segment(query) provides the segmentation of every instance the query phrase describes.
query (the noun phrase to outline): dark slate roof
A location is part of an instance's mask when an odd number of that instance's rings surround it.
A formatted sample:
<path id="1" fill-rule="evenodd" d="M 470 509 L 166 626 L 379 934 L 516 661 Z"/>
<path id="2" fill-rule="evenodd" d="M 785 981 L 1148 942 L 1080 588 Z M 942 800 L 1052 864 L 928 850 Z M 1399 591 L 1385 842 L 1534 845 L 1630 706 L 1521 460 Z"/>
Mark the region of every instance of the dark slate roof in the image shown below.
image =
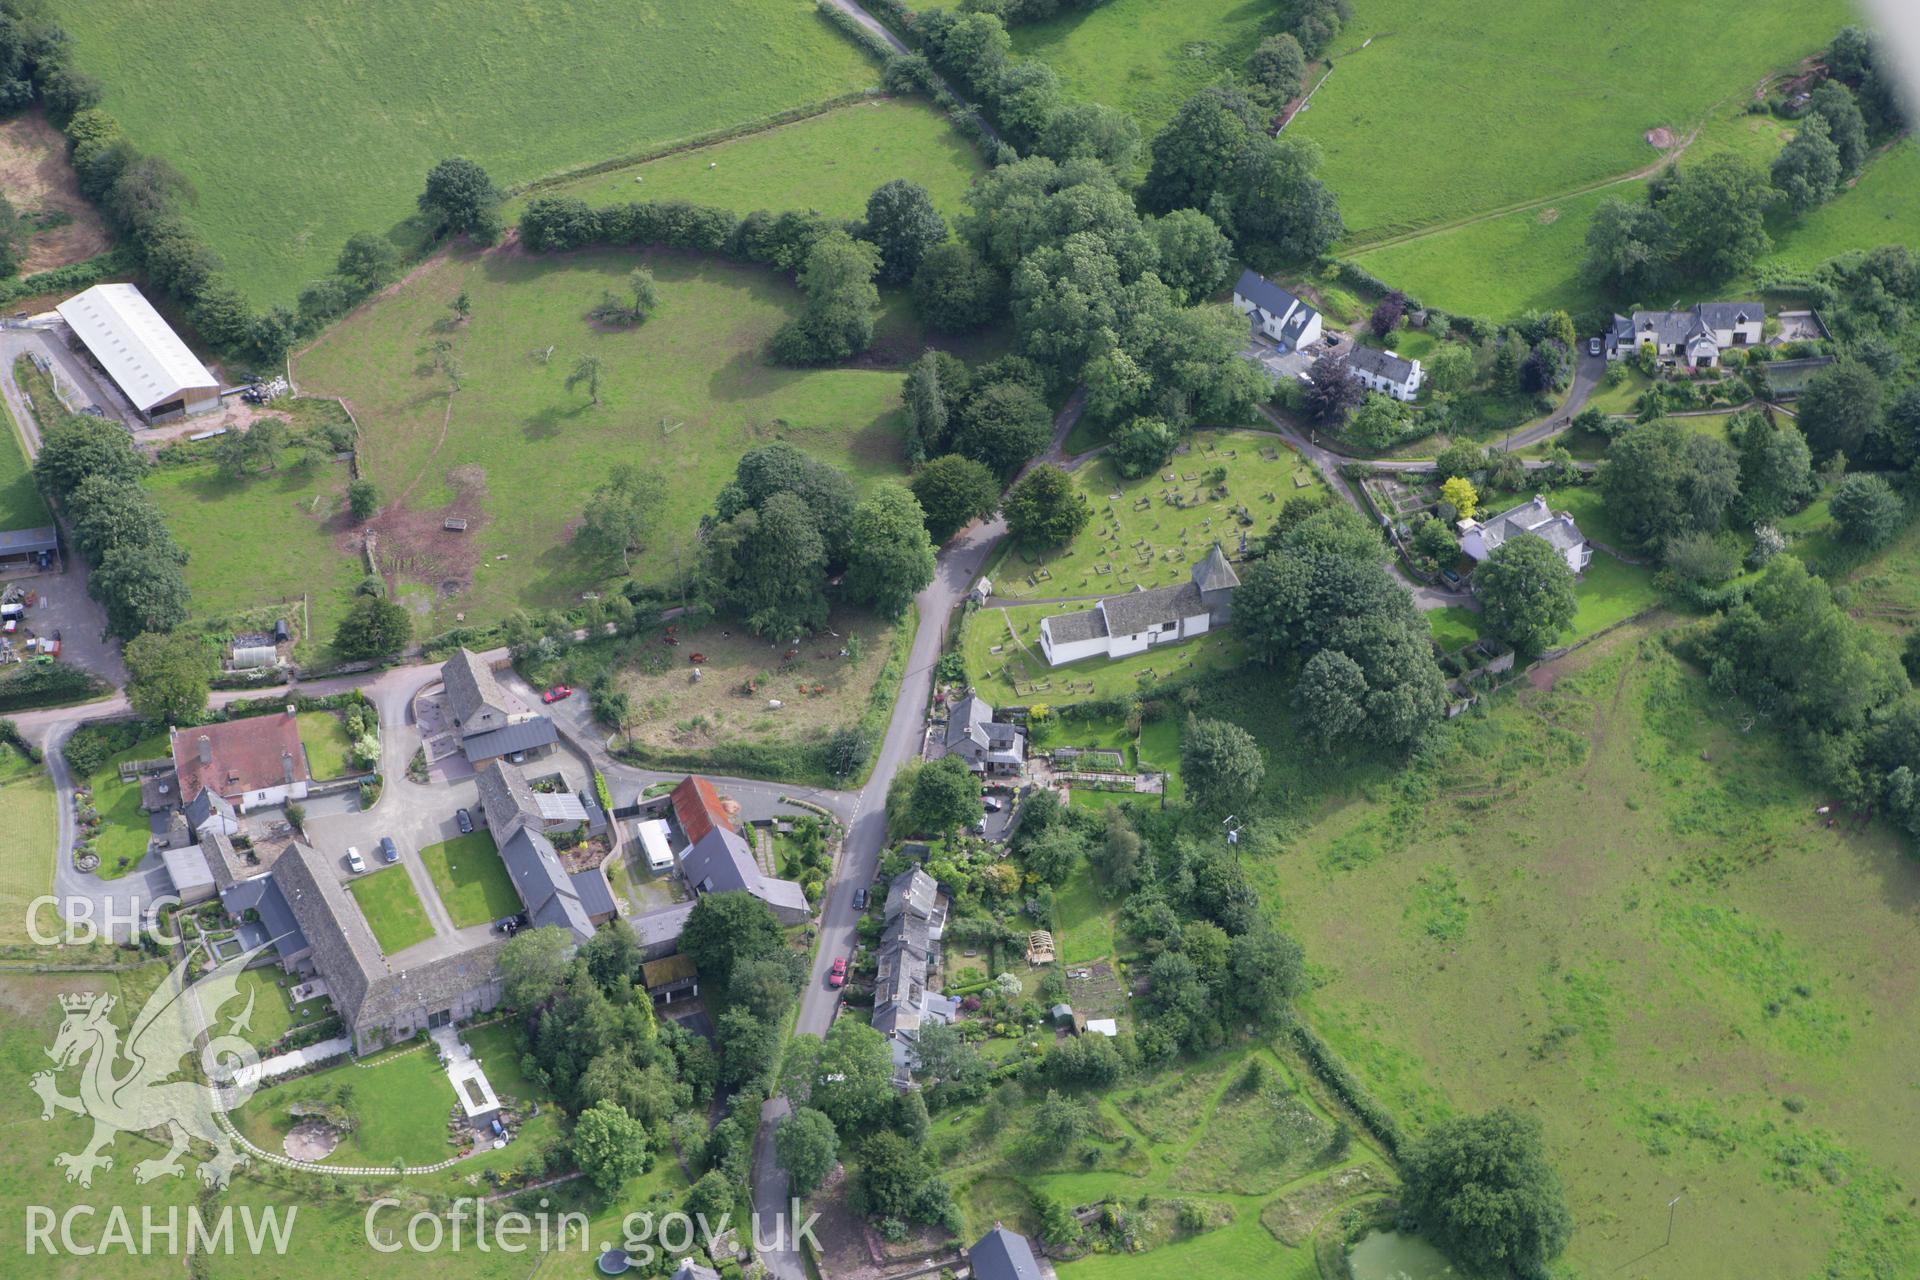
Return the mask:
<path id="1" fill-rule="evenodd" d="M 300 932 L 312 949 L 312 960 L 327 983 L 349 1029 L 358 1028 L 362 1006 L 376 978 L 385 976 L 386 965 L 375 937 L 355 903 L 318 852 L 305 845 L 295 845 L 279 858 L 271 873 Z"/>
<path id="2" fill-rule="evenodd" d="M 683 874 L 688 883 L 702 892 L 722 892 L 738 890 L 758 891 L 761 876 L 747 842 L 732 830 L 714 827 L 681 854 Z"/>
<path id="3" fill-rule="evenodd" d="M 475 948 L 447 956 L 413 968 L 377 976 L 363 1002 L 358 1019 L 349 1023 L 357 1029 L 361 1025 L 388 1026 L 404 1018 L 423 1024 L 430 1013 L 448 1008 L 459 995 L 499 980 L 498 961 L 505 940 L 492 940 Z"/>
<path id="4" fill-rule="evenodd" d="M 519 769 L 495 760 L 478 771 L 477 782 L 481 805 L 496 842 L 506 842 L 524 818 L 538 821 L 541 812 L 536 798 Z"/>
<path id="5" fill-rule="evenodd" d="M 606 875 L 602 869 L 591 868 L 570 874 L 573 890 L 589 917 L 617 913 L 617 905 Z"/>
<path id="6" fill-rule="evenodd" d="M 223 904 L 228 912 L 238 918 L 250 909 L 257 911 L 265 936 L 273 943 L 284 961 L 308 949 L 309 945 L 276 880 L 270 875 L 259 875 L 250 879 L 229 884 L 221 893 Z"/>
<path id="7" fill-rule="evenodd" d="M 1045 619 L 1049 635 L 1054 643 L 1067 643 L 1087 640 L 1106 634 L 1106 621 L 1100 610 L 1096 608 L 1065 614 L 1053 615 Z"/>
<path id="8" fill-rule="evenodd" d="M 498 850 L 533 925 L 568 928 L 580 942 L 590 939 L 594 931 L 589 915 L 553 846 L 542 833 L 523 824 Z"/>
<path id="9" fill-rule="evenodd" d="M 997 1225 L 969 1250 L 968 1259 L 974 1280 L 1039 1280 L 1041 1273 L 1029 1241 L 1024 1236 Z"/>
<path id="10" fill-rule="evenodd" d="M 1234 292 L 1274 316 L 1286 317 L 1293 308 L 1306 306 L 1290 292 L 1251 270 L 1244 270 L 1235 287 Z"/>
<path id="11" fill-rule="evenodd" d="M 1764 320 L 1764 305 L 1757 301 L 1736 301 L 1732 302 L 1710 302 L 1697 304 L 1694 310 L 1702 321 L 1711 328 L 1732 329 L 1742 322 L 1749 323 L 1758 320 Z"/>
<path id="12" fill-rule="evenodd" d="M 1192 580 L 1202 592 L 1233 589 L 1240 585 L 1239 579 L 1218 542 L 1216 542 L 1206 557 L 1195 566 L 1192 572 Z"/>
<path id="13" fill-rule="evenodd" d="M 1585 540 L 1570 512 L 1553 512 L 1542 495 L 1509 509 L 1484 522 L 1482 532 L 1483 542 L 1489 553 L 1512 538 L 1525 534 L 1538 536 L 1560 551 L 1585 544 Z"/>
<path id="14" fill-rule="evenodd" d="M 1297 339 L 1317 313 L 1313 308 L 1302 302 L 1286 320 L 1283 327 L 1283 333 L 1289 337 Z"/>
<path id="15" fill-rule="evenodd" d="M 1018 764 L 1023 755 L 1023 735 L 1015 726 L 992 720 L 993 708 L 982 699 L 970 693 L 953 706 L 943 733 L 943 742 L 948 750 L 961 752 L 977 759 L 988 757 Z"/>
<path id="16" fill-rule="evenodd" d="M 544 716 L 538 716 L 500 729 L 477 734 L 464 740 L 462 749 L 469 758 L 482 759 L 507 755 L 551 745 L 558 740 L 557 728 L 551 720 Z"/>
<path id="17" fill-rule="evenodd" d="M 683 931 L 695 904 L 689 902 L 658 909 L 629 919 L 629 925 L 643 946 L 662 944 L 676 940 Z"/>
<path id="18" fill-rule="evenodd" d="M 28 529 L 0 532 L 0 556 L 34 555 L 41 552 L 56 553 L 58 549 L 58 535 L 56 527 L 38 527 Z"/>
<path id="19" fill-rule="evenodd" d="M 457 648 L 442 666 L 442 677 L 450 710 L 457 725 L 464 726 L 476 715 L 491 709 L 505 719 L 519 704 L 500 684 L 486 661 L 465 648 Z"/>
<path id="20" fill-rule="evenodd" d="M 212 790 L 203 789 L 184 808 L 185 815 L 190 825 L 195 831 L 216 814 L 231 821 L 236 820 L 236 813 L 232 803 Z"/>
<path id="21" fill-rule="evenodd" d="M 720 1280 L 719 1273 L 711 1268 L 696 1263 L 690 1257 L 682 1260 L 677 1270 L 673 1274 L 670 1280 Z"/>
<path id="22" fill-rule="evenodd" d="M 1100 604 L 1109 634 L 1119 636 L 1134 635 L 1152 626 L 1208 612 L 1197 587 L 1189 582 L 1149 589 L 1138 589 L 1123 595 L 1104 598 Z"/>
<path id="23" fill-rule="evenodd" d="M 884 910 L 885 918 L 890 921 L 906 910 L 924 919 L 929 919 L 933 914 L 938 893 L 938 882 L 920 867 L 914 867 L 891 880 Z"/>
<path id="24" fill-rule="evenodd" d="M 1349 368 L 1360 370 L 1394 383 L 1404 384 L 1413 371 L 1413 363 L 1393 353 L 1378 348 L 1356 345 L 1349 355 Z"/>

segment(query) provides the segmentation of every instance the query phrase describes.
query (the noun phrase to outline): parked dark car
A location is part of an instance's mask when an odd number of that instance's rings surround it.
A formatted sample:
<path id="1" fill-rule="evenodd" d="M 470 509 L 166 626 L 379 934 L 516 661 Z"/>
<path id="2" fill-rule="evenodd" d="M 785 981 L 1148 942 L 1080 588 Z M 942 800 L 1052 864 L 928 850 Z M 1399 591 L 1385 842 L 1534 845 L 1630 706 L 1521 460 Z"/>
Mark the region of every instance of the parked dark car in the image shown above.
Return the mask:
<path id="1" fill-rule="evenodd" d="M 860 887 L 854 891 L 853 905 L 856 910 L 864 912 L 867 908 L 869 899 L 868 888 Z"/>
<path id="2" fill-rule="evenodd" d="M 1444 584 L 1455 590 L 1459 590 L 1463 585 L 1463 580 L 1460 574 L 1451 569 L 1441 572 L 1441 578 Z"/>
<path id="3" fill-rule="evenodd" d="M 380 848 L 384 861 L 389 864 L 396 863 L 399 859 L 399 854 L 394 840 L 389 836 L 383 836 L 380 841 Z"/>
<path id="4" fill-rule="evenodd" d="M 471 833 L 474 828 L 474 823 L 468 809 L 462 808 L 456 811 L 456 821 L 461 834 Z"/>

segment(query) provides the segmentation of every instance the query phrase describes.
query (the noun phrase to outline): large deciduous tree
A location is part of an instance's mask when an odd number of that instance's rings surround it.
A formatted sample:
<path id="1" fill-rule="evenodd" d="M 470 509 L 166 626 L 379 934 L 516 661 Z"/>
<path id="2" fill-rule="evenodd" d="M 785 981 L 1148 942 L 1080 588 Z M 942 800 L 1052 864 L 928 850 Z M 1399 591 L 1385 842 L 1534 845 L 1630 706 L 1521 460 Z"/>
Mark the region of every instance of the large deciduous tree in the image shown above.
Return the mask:
<path id="1" fill-rule="evenodd" d="M 1402 1162 L 1406 1180 L 1405 1208 L 1433 1241 L 1454 1259 L 1484 1273 L 1543 1274 L 1547 1263 L 1560 1254 L 1571 1236 L 1572 1223 L 1559 1178 L 1545 1159 L 1539 1121 L 1500 1109 L 1489 1114 L 1444 1120 L 1406 1151 Z"/>
<path id="2" fill-rule="evenodd" d="M 643 548 L 655 521 L 665 489 L 657 473 L 618 463 L 609 470 L 607 482 L 596 488 L 586 503 L 574 540 L 591 553 L 608 559 L 619 557 L 623 571 L 631 569 L 631 554 Z"/>
<path id="3" fill-rule="evenodd" d="M 784 363 L 802 365 L 835 363 L 866 350 L 872 341 L 874 317 L 880 300 L 874 280 L 881 264 L 879 249 L 838 229 L 819 238 L 810 249 L 797 278 L 806 300 L 803 312 L 775 335 L 772 352 Z"/>
<path id="4" fill-rule="evenodd" d="M 1488 629 L 1527 657 L 1541 652 L 1571 626 L 1577 607 L 1573 572 L 1563 555 L 1545 540 L 1531 533 L 1507 538 L 1475 572 L 1475 592 L 1482 603 Z"/>
<path id="5" fill-rule="evenodd" d="M 1181 739 L 1182 778 L 1197 805 L 1220 813 L 1251 800 L 1265 774 L 1265 759 L 1253 737 L 1238 725 L 1215 719 L 1189 717 Z"/>
<path id="6" fill-rule="evenodd" d="M 927 461 L 914 474 L 909 484 L 924 512 L 928 533 L 936 543 L 943 543 L 971 520 L 990 516 L 999 508 L 1001 489 L 992 472 L 983 464 L 972 459 L 950 454 Z"/>
<path id="7" fill-rule="evenodd" d="M 1826 458 L 1840 452 L 1857 461 L 1866 452 L 1869 443 L 1877 434 L 1881 423 L 1883 392 L 1881 381 L 1869 366 L 1844 355 L 1809 379 L 1798 404 L 1800 426 L 1816 456 Z"/>
<path id="8" fill-rule="evenodd" d="M 586 1109 L 575 1123 L 571 1144 L 575 1161 L 602 1194 L 608 1197 L 616 1194 L 628 1179 L 642 1171 L 647 1161 L 647 1128 L 614 1102 L 602 1101 Z"/>
<path id="9" fill-rule="evenodd" d="M 895 485 L 885 485 L 876 490 L 854 510 L 845 586 L 851 598 L 871 605 L 881 616 L 893 621 L 903 616 L 917 594 L 933 580 L 936 554 L 926 528 L 926 514 L 913 494 Z"/>
<path id="10" fill-rule="evenodd" d="M 924 186 L 897 178 L 876 189 L 867 200 L 864 239 L 877 246 L 880 256 L 879 281 L 891 285 L 907 285 L 919 270 L 928 252 L 948 239 L 948 227 Z"/>
<path id="11" fill-rule="evenodd" d="M 820 1185 L 832 1170 L 838 1158 L 838 1136 L 832 1121 L 824 1112 L 808 1107 L 799 1107 L 783 1119 L 775 1132 L 775 1161 L 788 1174 L 792 1192 L 804 1196 Z"/>
<path id="12" fill-rule="evenodd" d="M 381 596 L 361 594 L 338 625 L 333 640 L 334 651 L 341 657 L 351 661 L 388 658 L 399 654 L 411 639 L 412 627 L 411 615 L 406 608 Z"/>
<path id="13" fill-rule="evenodd" d="M 1007 494 L 1002 504 L 1011 538 L 1030 549 L 1062 546 L 1072 541 L 1092 518 L 1091 506 L 1075 485 L 1070 475 L 1051 464 L 1040 464 L 1029 470 Z"/>
<path id="14" fill-rule="evenodd" d="M 141 634 L 127 644 L 124 655 L 129 675 L 127 694 L 133 710 L 144 719 L 172 725 L 192 722 L 206 711 L 211 679 L 218 666 L 216 654 L 204 637 L 182 633 L 162 634 Z"/>
<path id="15" fill-rule="evenodd" d="M 503 197 L 484 169 L 477 163 L 464 157 L 454 157 L 440 161 L 428 173 L 424 189 L 418 198 L 419 210 L 438 221 L 442 229 L 457 233 L 469 234 L 484 241 L 491 241 L 500 231 L 499 206 Z"/>

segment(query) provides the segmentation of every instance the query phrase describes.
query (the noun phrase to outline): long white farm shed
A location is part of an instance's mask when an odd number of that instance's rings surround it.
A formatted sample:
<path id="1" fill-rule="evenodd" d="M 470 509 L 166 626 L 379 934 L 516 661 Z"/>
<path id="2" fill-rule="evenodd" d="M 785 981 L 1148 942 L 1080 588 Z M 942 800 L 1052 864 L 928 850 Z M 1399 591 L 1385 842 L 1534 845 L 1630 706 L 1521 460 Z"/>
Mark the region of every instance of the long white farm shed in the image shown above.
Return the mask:
<path id="1" fill-rule="evenodd" d="M 219 383 L 132 283 L 109 283 L 92 287 L 57 306 L 56 311 L 148 423 L 219 408 Z"/>

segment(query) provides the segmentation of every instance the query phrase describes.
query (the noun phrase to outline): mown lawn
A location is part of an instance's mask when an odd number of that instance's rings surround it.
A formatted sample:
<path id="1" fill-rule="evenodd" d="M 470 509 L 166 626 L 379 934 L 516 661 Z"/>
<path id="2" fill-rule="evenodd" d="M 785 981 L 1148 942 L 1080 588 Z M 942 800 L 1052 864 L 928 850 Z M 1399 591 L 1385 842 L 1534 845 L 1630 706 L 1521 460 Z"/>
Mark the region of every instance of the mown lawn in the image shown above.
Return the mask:
<path id="1" fill-rule="evenodd" d="M 1684 1186 L 1692 1215 L 1664 1253 L 1674 1274 L 1905 1274 L 1920 1266 L 1920 1231 L 1905 1190 L 1920 1176 L 1920 1115 L 1906 1105 L 1920 1025 L 1905 1015 L 1920 870 L 1895 832 L 1850 815 L 1831 828 L 1814 811 L 1835 798 L 1808 785 L 1804 765 L 1750 708 L 1723 700 L 1643 628 L 1630 627 L 1552 665 L 1553 690 L 1522 689 L 1494 700 L 1489 714 L 1460 717 L 1405 776 L 1336 778 L 1298 792 L 1299 771 L 1269 768 L 1270 796 L 1288 812 L 1317 818 L 1296 837 L 1243 848 L 1242 860 L 1272 914 L 1303 941 L 1315 979 L 1307 1017 L 1415 1135 L 1445 1115 L 1509 1104 L 1539 1117 L 1576 1221 L 1565 1268 L 1597 1276 L 1659 1244 L 1667 1199 Z M 1244 722 L 1278 759 L 1300 754 L 1292 724 L 1222 702 L 1211 709 Z"/>
<path id="2" fill-rule="evenodd" d="M 362 424 L 359 459 L 390 505 L 375 522 L 384 567 L 420 596 L 427 627 L 495 620 L 514 608 L 566 604 L 618 574 L 621 565 L 576 554 L 568 540 L 586 499 L 610 467 L 624 461 L 668 477 L 656 532 L 632 571 L 644 581 L 663 581 L 691 566 L 696 526 L 745 449 L 781 438 L 848 471 L 860 483 L 903 474 L 901 376 L 897 368 L 786 369 L 767 363 L 766 344 L 799 305 L 796 286 L 771 271 L 681 254 L 601 251 L 548 259 L 507 252 L 444 255 L 416 274 L 407 288 L 349 316 L 295 360 L 304 388 L 347 397 Z M 604 290 L 621 288 L 628 271 L 644 263 L 659 279 L 660 309 L 638 330 L 597 331 L 584 316 Z M 883 319 L 875 363 L 918 353 L 920 335 Z M 602 360 L 601 405 L 564 383 L 579 356 Z M 450 405 L 447 380 L 432 368 L 431 347 L 449 342 L 465 373 Z M 472 320 L 449 329 L 448 302 L 464 288 L 472 299 Z M 440 516 L 455 509 L 470 522 L 464 534 L 442 531 Z"/>
<path id="3" fill-rule="evenodd" d="M 434 1164 L 454 1153 L 446 1141 L 449 1112 L 457 1099 L 450 1080 L 430 1048 L 391 1057 L 365 1068 L 348 1063 L 259 1091 L 235 1117 L 242 1132 L 264 1149 L 279 1152 L 286 1134 L 297 1122 L 287 1109 L 299 1101 L 341 1105 L 354 1117 L 355 1127 L 325 1162 L 336 1165 L 380 1167 L 399 1161 L 416 1165 Z"/>
<path id="4" fill-rule="evenodd" d="M 301 712 L 296 718 L 301 742 L 305 749 L 312 778 L 323 781 L 345 776 L 349 769 L 350 738 L 341 715 L 331 711 Z"/>
<path id="5" fill-rule="evenodd" d="M 922 185 L 949 219 L 960 209 L 968 186 L 986 167 L 977 150 L 922 98 L 883 98 L 839 108 L 789 125 L 541 189 L 539 195 L 574 195 L 596 206 L 639 200 L 684 200 L 738 211 L 812 209 L 834 217 L 863 217 L 868 196 L 883 183 L 900 178 Z M 513 214 L 524 201 L 515 201 L 508 211 Z"/>
<path id="6" fill-rule="evenodd" d="M 420 850 L 420 856 L 446 909 L 456 925 L 463 928 L 493 921 L 518 912 L 522 906 L 490 832 L 478 830 Z"/>
<path id="7" fill-rule="evenodd" d="M 150 838 L 149 818 L 140 807 L 140 781 L 121 782 L 117 765 L 132 760 L 170 758 L 172 748 L 164 731 L 109 757 L 101 769 L 89 779 L 93 804 L 100 816 L 100 826 L 91 846 L 101 859 L 97 874 L 106 879 L 117 878 L 132 870 L 146 854 Z"/>
<path id="8" fill-rule="evenodd" d="M 276 965 L 248 969 L 239 976 L 238 999 L 242 1005 L 250 998 L 254 1004 L 246 1038 L 258 1049 L 265 1050 L 294 1028 L 315 1023 L 331 1012 L 331 1001 L 324 997 L 292 1006 L 287 992 L 294 980 Z"/>
<path id="9" fill-rule="evenodd" d="M 1066 883 L 1054 894 L 1053 927 L 1059 964 L 1076 966 L 1111 957 L 1114 949 L 1114 928 L 1110 913 L 1113 908 L 1105 900 L 1090 862 L 1083 860 L 1075 866 Z"/>
<path id="10" fill-rule="evenodd" d="M 1660 596 L 1653 583 L 1653 571 L 1650 567 L 1630 565 L 1597 548 L 1576 586 L 1577 607 L 1569 640 L 1588 636 L 1651 608 L 1658 603 Z"/>
<path id="11" fill-rule="evenodd" d="M 433 936 L 434 930 L 404 868 L 396 865 L 371 871 L 348 882 L 348 890 L 357 901 L 384 954 L 389 956 Z M 374 866 L 379 856 L 376 848 L 362 851 Z"/>
<path id="12" fill-rule="evenodd" d="M 310 633 L 301 636 L 300 655 L 310 661 L 321 654 L 350 605 L 352 592 L 364 574 L 355 552 L 349 549 L 343 498 L 349 478 L 346 465 L 329 461 L 241 479 L 225 478 L 210 461 L 156 468 L 142 482 L 166 516 L 168 528 L 189 557 L 184 570 L 195 618 L 212 619 L 264 606 L 284 605 L 296 632 L 302 624 L 301 602 L 304 596 Z"/>
<path id="13" fill-rule="evenodd" d="M 1442 652 L 1453 653 L 1478 640 L 1481 634 L 1481 613 L 1461 607 L 1447 607 L 1424 612 L 1436 641 Z"/>
<path id="14" fill-rule="evenodd" d="M 371 230 L 411 248 L 424 233 L 412 220 L 425 173 L 442 157 L 465 154 L 482 163 L 499 184 L 515 184 L 871 86 L 878 70 L 861 50 L 806 4 L 777 0 L 640 8 L 613 0 L 581 0 L 558 10 L 499 0 L 406 0 L 380 5 L 320 0 L 286 12 L 270 33 L 271 74 L 251 76 L 245 93 L 231 92 L 235 40 L 261 31 L 256 0 L 184 0 L 158 9 L 142 0 L 59 0 L 50 8 L 72 36 L 77 64 L 106 85 L 105 109 L 121 121 L 133 143 L 179 168 L 198 193 L 186 212 L 255 303 L 288 302 L 304 282 L 327 273 L 348 235 Z M 272 157 L 248 140 L 270 138 Z"/>

